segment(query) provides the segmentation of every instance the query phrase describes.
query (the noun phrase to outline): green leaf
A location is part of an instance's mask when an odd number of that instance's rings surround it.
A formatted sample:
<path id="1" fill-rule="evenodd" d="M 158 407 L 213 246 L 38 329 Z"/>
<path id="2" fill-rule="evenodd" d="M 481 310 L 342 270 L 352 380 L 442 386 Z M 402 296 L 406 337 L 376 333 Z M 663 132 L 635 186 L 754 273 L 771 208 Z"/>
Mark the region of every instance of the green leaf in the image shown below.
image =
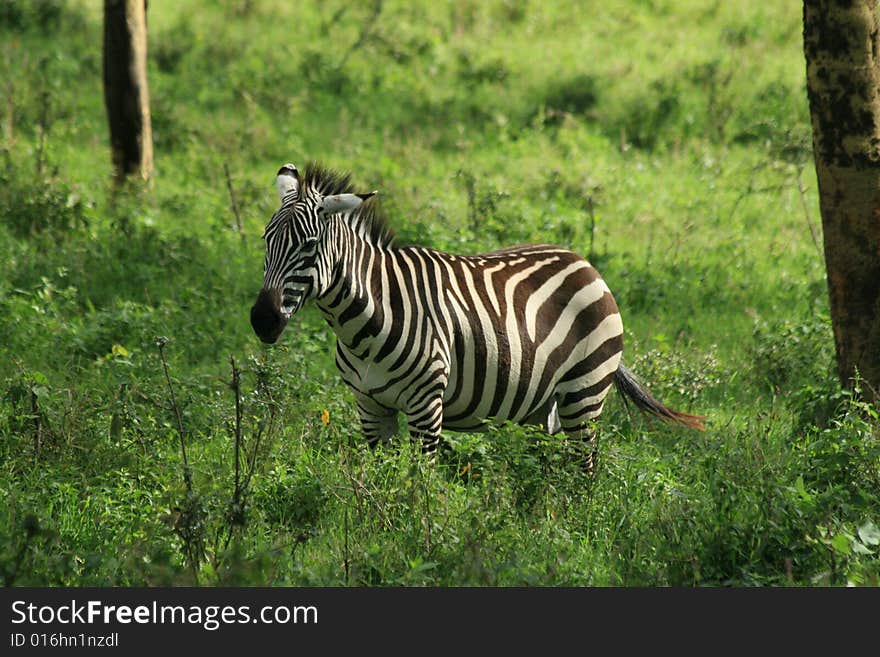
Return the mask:
<path id="1" fill-rule="evenodd" d="M 876 545 L 880 544 L 880 529 L 873 522 L 869 520 L 860 527 L 859 526 L 858 533 L 859 537 L 864 544 L 869 545 Z"/>
<path id="2" fill-rule="evenodd" d="M 857 554 L 868 555 L 872 554 L 872 551 L 868 548 L 861 542 L 855 539 L 852 543 L 852 551 Z"/>
<path id="3" fill-rule="evenodd" d="M 421 561 L 421 559 L 416 559 L 409 562 L 410 569 L 410 574 L 416 574 L 424 572 L 431 570 L 435 568 L 439 565 L 439 562 L 426 561 L 426 562 Z"/>
<path id="4" fill-rule="evenodd" d="M 851 544 L 850 539 L 845 533 L 837 533 L 830 542 L 831 547 L 837 552 L 843 555 L 849 555 L 851 552 Z"/>
<path id="5" fill-rule="evenodd" d="M 803 501 L 807 502 L 811 502 L 813 499 L 813 495 L 808 492 L 805 487 L 803 476 L 799 475 L 795 483 L 795 490 L 799 495 Z"/>
<path id="6" fill-rule="evenodd" d="M 110 437 L 115 440 L 119 438 L 122 432 L 123 426 L 123 418 L 119 414 L 114 412 L 112 415 L 110 425 Z"/>

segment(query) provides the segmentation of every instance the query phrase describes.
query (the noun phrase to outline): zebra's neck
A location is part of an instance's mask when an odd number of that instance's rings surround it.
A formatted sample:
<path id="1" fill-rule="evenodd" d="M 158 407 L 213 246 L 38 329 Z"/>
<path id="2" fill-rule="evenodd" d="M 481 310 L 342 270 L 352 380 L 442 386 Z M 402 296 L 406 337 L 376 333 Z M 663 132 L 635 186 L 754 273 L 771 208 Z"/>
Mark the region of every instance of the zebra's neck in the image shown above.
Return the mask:
<path id="1" fill-rule="evenodd" d="M 334 221 L 325 234 L 323 277 L 327 282 L 316 299 L 316 304 L 340 341 L 352 352 L 368 352 L 372 339 L 378 332 L 383 314 L 377 303 L 381 304 L 381 274 L 381 264 L 386 256 L 387 248 L 372 244 L 358 234 L 345 221 Z"/>

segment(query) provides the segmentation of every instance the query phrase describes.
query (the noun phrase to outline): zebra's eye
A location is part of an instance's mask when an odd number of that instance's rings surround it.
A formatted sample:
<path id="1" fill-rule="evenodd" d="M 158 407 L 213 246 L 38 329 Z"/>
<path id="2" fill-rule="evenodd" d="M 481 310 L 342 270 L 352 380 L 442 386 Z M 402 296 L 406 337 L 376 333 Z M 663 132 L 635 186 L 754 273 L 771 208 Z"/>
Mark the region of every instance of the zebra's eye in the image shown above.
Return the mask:
<path id="1" fill-rule="evenodd" d="M 297 253 L 307 250 L 312 249 L 317 242 L 317 238 L 307 238 L 300 243 L 293 245 L 293 251 Z"/>

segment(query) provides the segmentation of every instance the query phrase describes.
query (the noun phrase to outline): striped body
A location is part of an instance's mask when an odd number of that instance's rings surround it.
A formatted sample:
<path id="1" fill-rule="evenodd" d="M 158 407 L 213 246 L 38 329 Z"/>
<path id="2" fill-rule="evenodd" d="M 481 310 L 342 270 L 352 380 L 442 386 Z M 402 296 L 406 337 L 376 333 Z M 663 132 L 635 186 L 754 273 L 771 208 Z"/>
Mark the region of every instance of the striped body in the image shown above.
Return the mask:
<path id="1" fill-rule="evenodd" d="M 543 424 L 554 429 L 556 417 L 548 420 L 555 401 L 562 429 L 573 429 L 598 416 L 620 360 L 622 345 L 622 323 L 611 293 L 594 268 L 574 253 L 551 246 L 526 246 L 480 256 L 457 256 L 417 247 L 397 249 L 368 249 L 345 268 L 369 283 L 357 293 L 351 277 L 344 276 L 316 302 L 338 337 L 337 365 L 365 410 L 381 417 L 383 409 L 400 411 L 424 424 L 458 430 L 481 430 L 487 421 Z"/>
<path id="2" fill-rule="evenodd" d="M 397 433 L 397 412 L 405 414 L 411 435 L 423 439 L 427 450 L 435 448 L 442 429 L 480 430 L 490 423 L 512 422 L 543 425 L 549 432 L 589 433 L 590 422 L 599 416 L 612 383 L 619 382 L 641 409 L 684 423 L 689 416 L 668 410 L 644 392 L 621 364 L 623 326 L 614 298 L 599 274 L 586 260 L 566 249 L 544 245 L 521 246 L 475 256 L 453 255 L 422 247 L 392 247 L 375 214 L 375 202 L 352 194 L 331 174 L 317 167 L 307 170 L 305 184 L 290 173 L 295 192 L 284 192 L 285 182 L 278 173 L 282 206 L 267 228 L 267 259 L 263 288 L 250 316 L 256 332 L 266 342 L 275 342 L 290 316 L 312 298 L 337 336 L 336 363 L 346 383 L 353 389 L 365 435 L 371 444 Z"/>

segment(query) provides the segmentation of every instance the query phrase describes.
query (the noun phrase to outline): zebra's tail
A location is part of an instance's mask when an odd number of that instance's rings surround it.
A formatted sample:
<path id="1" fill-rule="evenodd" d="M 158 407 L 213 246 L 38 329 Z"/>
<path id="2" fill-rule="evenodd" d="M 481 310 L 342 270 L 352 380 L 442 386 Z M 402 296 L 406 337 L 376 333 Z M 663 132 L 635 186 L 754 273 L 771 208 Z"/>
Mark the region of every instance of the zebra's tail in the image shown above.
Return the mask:
<path id="1" fill-rule="evenodd" d="M 706 417 L 680 412 L 669 408 L 651 395 L 642 385 L 629 369 L 621 363 L 618 368 L 615 375 L 615 383 L 618 389 L 623 394 L 624 400 L 631 399 L 639 410 L 653 415 L 666 422 L 680 424 L 700 431 L 705 430 L 704 421 Z"/>

